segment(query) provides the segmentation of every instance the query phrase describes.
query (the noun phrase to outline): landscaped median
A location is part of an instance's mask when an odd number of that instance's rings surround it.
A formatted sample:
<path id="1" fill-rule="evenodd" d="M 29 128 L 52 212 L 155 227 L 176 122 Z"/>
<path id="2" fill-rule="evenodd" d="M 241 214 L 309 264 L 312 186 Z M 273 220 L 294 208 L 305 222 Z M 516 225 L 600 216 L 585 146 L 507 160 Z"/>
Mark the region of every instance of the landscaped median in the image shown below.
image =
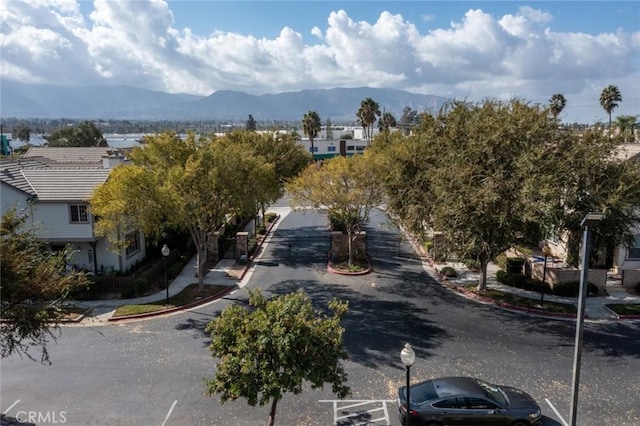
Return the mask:
<path id="1" fill-rule="evenodd" d="M 604 306 L 612 311 L 620 319 L 640 319 L 640 304 L 608 304 Z"/>
<path id="2" fill-rule="evenodd" d="M 169 313 L 174 311 L 188 309 L 203 304 L 220 297 L 237 288 L 235 285 L 228 286 L 222 285 L 205 285 L 202 292 L 198 292 L 198 284 L 191 284 L 178 294 L 170 297 L 168 306 L 165 299 L 160 300 L 146 304 L 120 305 L 114 312 L 108 321 L 115 321 L 127 319 L 142 318 L 150 316 Z"/>

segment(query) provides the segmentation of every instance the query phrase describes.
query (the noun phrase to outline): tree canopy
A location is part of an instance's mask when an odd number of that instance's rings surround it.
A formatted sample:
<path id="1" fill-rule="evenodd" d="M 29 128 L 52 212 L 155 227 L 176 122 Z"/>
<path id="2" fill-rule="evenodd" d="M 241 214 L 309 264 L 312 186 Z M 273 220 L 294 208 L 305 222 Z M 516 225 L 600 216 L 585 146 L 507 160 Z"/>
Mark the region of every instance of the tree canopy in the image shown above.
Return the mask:
<path id="1" fill-rule="evenodd" d="M 378 117 L 382 116 L 381 115 L 379 104 L 371 98 L 365 98 L 362 102 L 357 112 L 357 116 L 358 122 L 363 128 L 365 134 L 365 138 L 370 145 L 371 142 L 374 125 Z"/>
<path id="2" fill-rule="evenodd" d="M 560 93 L 556 93 L 550 98 L 549 103 L 549 109 L 551 113 L 555 120 L 557 120 L 559 115 L 564 109 L 566 105 L 566 98 Z"/>
<path id="3" fill-rule="evenodd" d="M 1 250 L 2 255 L 0 293 L 0 303 L 2 322 L 0 326 L 0 352 L 2 358 L 15 354 L 24 355 L 33 360 L 30 349 L 36 346 L 41 351 L 40 362 L 50 363 L 49 356 L 46 346 L 50 339 L 56 338 L 52 331 L 57 328 L 61 317 L 61 308 L 69 292 L 87 283 L 85 273 L 75 271 L 65 272 L 71 253 L 70 248 L 55 252 L 48 251 L 45 246 L 36 236 L 33 230 L 24 228 L 28 216 L 19 214 L 14 208 L 2 215 L 1 226 Z"/>
<path id="4" fill-rule="evenodd" d="M 609 85 L 602 90 L 600 97 L 600 103 L 603 109 L 607 112 L 609 119 L 609 131 L 611 131 L 612 119 L 612 111 L 619 106 L 619 102 L 623 100 L 620 92 L 617 86 L 613 85 Z"/>
<path id="5" fill-rule="evenodd" d="M 92 121 L 85 121 L 75 126 L 67 126 L 54 129 L 49 135 L 45 137 L 50 147 L 104 147 L 108 146 L 107 142 L 102 133 Z"/>
<path id="6" fill-rule="evenodd" d="M 326 161 L 321 165 L 312 164 L 286 186 L 287 191 L 291 198 L 292 205 L 318 208 L 322 207 L 327 209 L 329 217 L 338 221 L 344 225 L 349 238 L 349 265 L 353 264 L 352 235 L 368 222 L 370 211 L 382 201 L 383 190 L 378 181 L 377 166 L 378 158 L 365 150 L 363 155 L 348 157 L 338 156 Z"/>
<path id="7" fill-rule="evenodd" d="M 343 328 L 340 321 L 348 308 L 348 303 L 334 299 L 328 305 L 331 315 L 318 312 L 313 307 L 309 298 L 302 292 L 292 293 L 266 300 L 258 289 L 249 291 L 250 310 L 235 303 L 224 309 L 220 316 L 208 324 L 207 331 L 211 333 L 212 341 L 210 345 L 212 356 L 219 359 L 214 379 L 203 379 L 209 395 L 219 394 L 222 402 L 245 397 L 250 406 L 271 404 L 268 425 L 274 425 L 277 404 L 284 394 L 290 392 L 297 394 L 302 392 L 304 383 L 308 382 L 312 389 L 321 388 L 326 383 L 331 385 L 333 393 L 341 399 L 349 395 L 350 389 L 346 384 L 348 378 L 340 361 L 348 358 L 343 346 Z"/>
<path id="8" fill-rule="evenodd" d="M 190 134 L 183 140 L 173 132 L 146 137 L 144 147 L 134 148 L 130 154 L 131 164 L 125 164 L 115 168 L 106 182 L 95 190 L 91 198 L 92 213 L 100 217 L 95 232 L 108 236 L 109 240 L 117 246 L 122 246 L 123 230 L 139 229 L 156 240 L 161 238 L 163 230 L 169 227 L 189 231 L 197 251 L 199 288 L 203 289 L 204 266 L 208 256 L 208 248 L 215 238 L 215 233 L 223 223 L 228 214 L 253 214 L 259 200 L 255 199 L 256 189 L 270 191 L 271 184 L 276 178 L 273 165 L 260 156 L 256 156 L 250 147 L 226 137 L 207 139 Z"/>

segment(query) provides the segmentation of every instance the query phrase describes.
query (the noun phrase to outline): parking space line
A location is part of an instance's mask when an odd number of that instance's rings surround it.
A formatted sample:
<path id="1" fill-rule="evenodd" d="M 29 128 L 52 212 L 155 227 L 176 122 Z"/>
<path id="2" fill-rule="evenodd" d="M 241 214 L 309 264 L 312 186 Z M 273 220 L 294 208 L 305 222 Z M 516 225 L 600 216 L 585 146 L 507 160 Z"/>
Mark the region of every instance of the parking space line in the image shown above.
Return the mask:
<path id="1" fill-rule="evenodd" d="M 548 398 L 545 398 L 545 400 L 550 407 L 563 424 L 565 426 L 569 426 L 568 424 L 560 414 L 558 411 L 550 401 Z"/>
<path id="2" fill-rule="evenodd" d="M 20 402 L 20 399 L 17 400 L 9 407 L 2 413 L 5 414 L 7 413 Z"/>
<path id="3" fill-rule="evenodd" d="M 335 425 L 345 420 L 350 421 L 353 426 L 364 425 L 378 424 L 375 422 L 383 422 L 388 425 L 390 421 L 387 403 L 392 403 L 396 400 L 319 400 L 320 403 L 332 403 L 334 423 Z M 363 423 L 356 423 L 363 414 L 372 416 Z M 380 412 L 382 416 L 374 419 L 372 413 Z M 368 405 L 372 405 L 378 408 L 365 409 L 363 408 Z M 357 409 L 353 412 L 348 412 L 352 409 Z"/>
<path id="4" fill-rule="evenodd" d="M 169 410 L 161 426 L 165 426 L 177 403 L 177 399 L 176 401 L 175 399 Z"/>

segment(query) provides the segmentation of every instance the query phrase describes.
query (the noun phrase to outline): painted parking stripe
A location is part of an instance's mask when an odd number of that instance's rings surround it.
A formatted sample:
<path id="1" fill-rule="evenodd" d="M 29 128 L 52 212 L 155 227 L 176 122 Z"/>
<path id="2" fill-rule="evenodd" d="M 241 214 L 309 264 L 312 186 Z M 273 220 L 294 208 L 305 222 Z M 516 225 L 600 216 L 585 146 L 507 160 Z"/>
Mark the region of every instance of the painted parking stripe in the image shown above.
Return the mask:
<path id="1" fill-rule="evenodd" d="M 548 398 L 545 398 L 545 400 L 550 407 L 563 424 L 564 426 L 568 426 L 568 424 L 560 414 L 558 411 L 550 401 Z"/>
<path id="2" fill-rule="evenodd" d="M 175 399 L 169 410 L 161 426 L 165 426 L 177 403 L 177 399 L 176 401 Z"/>
<path id="3" fill-rule="evenodd" d="M 20 399 L 17 400 L 9 407 L 2 413 L 5 414 L 7 413 L 20 402 Z"/>
<path id="4" fill-rule="evenodd" d="M 339 423 L 344 424 L 345 421 L 350 421 L 352 425 L 367 425 L 376 424 L 376 422 L 384 422 L 379 424 L 390 425 L 389 413 L 387 407 L 387 403 L 394 403 L 396 400 L 320 400 L 319 403 L 331 403 L 333 410 L 333 424 L 336 425 Z M 357 422 L 362 415 L 372 416 L 363 422 Z M 367 405 L 375 407 L 366 410 Z M 373 418 L 374 413 L 381 417 Z M 355 409 L 352 413 L 349 411 Z"/>

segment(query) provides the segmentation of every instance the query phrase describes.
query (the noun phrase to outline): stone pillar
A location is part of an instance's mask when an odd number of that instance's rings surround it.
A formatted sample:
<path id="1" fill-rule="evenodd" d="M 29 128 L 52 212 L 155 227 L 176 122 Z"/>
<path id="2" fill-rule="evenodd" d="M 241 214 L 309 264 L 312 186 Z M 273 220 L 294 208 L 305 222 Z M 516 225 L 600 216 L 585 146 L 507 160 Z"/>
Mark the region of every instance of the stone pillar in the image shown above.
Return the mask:
<path id="1" fill-rule="evenodd" d="M 237 260 L 248 260 L 248 239 L 249 233 L 245 231 L 241 232 L 236 232 L 236 252 Z"/>

